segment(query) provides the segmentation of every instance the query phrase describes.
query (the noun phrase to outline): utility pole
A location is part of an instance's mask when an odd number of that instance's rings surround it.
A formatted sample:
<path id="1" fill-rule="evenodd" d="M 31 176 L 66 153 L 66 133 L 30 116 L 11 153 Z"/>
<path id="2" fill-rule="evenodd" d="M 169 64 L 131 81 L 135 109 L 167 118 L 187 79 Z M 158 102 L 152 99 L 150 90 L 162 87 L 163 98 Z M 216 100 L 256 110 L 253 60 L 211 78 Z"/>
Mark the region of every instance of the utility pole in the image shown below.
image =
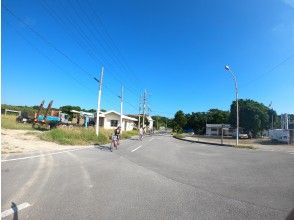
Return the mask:
<path id="1" fill-rule="evenodd" d="M 99 122 L 100 106 L 101 99 L 102 87 L 103 77 L 104 71 L 104 67 L 102 66 L 100 77 L 100 80 L 98 80 L 98 79 L 94 77 L 94 78 L 99 84 L 98 99 L 97 111 L 96 116 L 96 134 L 98 137 L 99 133 Z"/>
<path id="2" fill-rule="evenodd" d="M 139 130 L 141 126 L 140 125 L 140 119 L 141 109 L 141 105 L 142 95 L 140 95 L 139 100 L 139 113 L 138 117 L 139 116 L 138 124 L 138 128 Z"/>
<path id="3" fill-rule="evenodd" d="M 143 128 L 145 124 L 145 118 L 146 104 L 146 90 L 144 91 L 143 102 Z"/>
<path id="4" fill-rule="evenodd" d="M 124 92 L 124 88 L 125 87 L 121 86 L 121 95 L 119 96 L 120 100 L 120 126 L 122 130 L 122 123 L 123 111 L 123 107 L 124 97 L 123 99 L 124 95 L 123 97 Z"/>

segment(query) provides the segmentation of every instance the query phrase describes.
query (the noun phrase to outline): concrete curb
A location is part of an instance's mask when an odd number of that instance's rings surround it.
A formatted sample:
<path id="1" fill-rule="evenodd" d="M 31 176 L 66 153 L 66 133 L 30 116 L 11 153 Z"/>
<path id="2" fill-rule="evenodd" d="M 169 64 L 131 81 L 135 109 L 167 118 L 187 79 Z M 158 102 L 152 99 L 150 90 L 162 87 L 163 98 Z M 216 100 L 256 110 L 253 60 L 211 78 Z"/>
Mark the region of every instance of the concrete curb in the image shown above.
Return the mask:
<path id="1" fill-rule="evenodd" d="M 180 140 L 189 142 L 194 143 L 199 143 L 203 144 L 212 145 L 226 147 L 230 147 L 238 149 L 242 149 L 255 150 L 260 148 L 253 146 L 238 147 L 235 147 L 235 145 L 227 144 L 223 144 L 215 143 L 200 141 L 188 140 L 184 138 L 180 138 L 176 137 L 173 136 L 173 138 Z"/>
<path id="2" fill-rule="evenodd" d="M 227 147 L 234 147 L 234 145 L 225 144 L 213 143 L 201 141 L 188 140 L 184 138 L 180 138 L 173 136 L 173 138 L 180 140 L 189 142 L 194 143 L 198 143 L 212 145 Z"/>

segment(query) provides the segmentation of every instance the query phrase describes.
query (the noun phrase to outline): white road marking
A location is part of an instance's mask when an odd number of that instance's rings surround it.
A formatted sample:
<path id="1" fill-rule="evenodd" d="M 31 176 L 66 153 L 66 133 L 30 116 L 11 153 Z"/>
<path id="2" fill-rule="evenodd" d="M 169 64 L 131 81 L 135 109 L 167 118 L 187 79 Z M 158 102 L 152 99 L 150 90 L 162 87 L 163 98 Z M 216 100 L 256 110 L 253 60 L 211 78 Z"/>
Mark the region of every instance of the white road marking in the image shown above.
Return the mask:
<path id="1" fill-rule="evenodd" d="M 31 206 L 29 203 L 25 202 L 26 203 L 23 203 L 19 205 L 18 205 L 14 208 L 12 208 L 2 212 L 1 214 L 1 218 L 4 218 L 12 214 L 14 214 L 16 208 L 17 212 L 18 212 L 23 209 L 28 207 Z"/>
<path id="2" fill-rule="evenodd" d="M 133 152 L 142 147 L 142 145 L 140 145 L 140 146 L 131 151 L 132 152 Z"/>
<path id="3" fill-rule="evenodd" d="M 151 138 L 151 139 L 148 140 L 151 141 L 155 138 Z"/>
<path id="4" fill-rule="evenodd" d="M 79 148 L 77 149 L 65 150 L 52 153 L 44 154 L 37 155 L 33 156 L 24 157 L 9 159 L 5 160 L 1 160 L 1 163 L 4 162 L 16 161 L 21 160 L 30 159 L 34 158 L 43 157 L 51 155 L 60 154 L 68 152 L 76 151 L 86 149 L 88 148 Z"/>
<path id="5" fill-rule="evenodd" d="M 130 149 L 136 146 L 134 145 L 131 146 L 126 149 Z"/>

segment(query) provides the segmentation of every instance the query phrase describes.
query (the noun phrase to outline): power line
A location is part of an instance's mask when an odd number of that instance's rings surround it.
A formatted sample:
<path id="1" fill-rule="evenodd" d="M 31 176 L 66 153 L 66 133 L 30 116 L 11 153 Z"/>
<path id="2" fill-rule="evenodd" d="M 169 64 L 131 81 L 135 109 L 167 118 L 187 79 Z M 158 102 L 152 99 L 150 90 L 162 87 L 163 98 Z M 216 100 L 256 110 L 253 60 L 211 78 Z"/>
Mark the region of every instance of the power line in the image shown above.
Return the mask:
<path id="1" fill-rule="evenodd" d="M 29 45 L 34 49 L 41 55 L 44 57 L 56 67 L 61 71 L 65 73 L 71 77 L 76 83 L 85 88 L 92 93 L 94 91 L 90 89 L 90 88 L 86 86 L 79 80 L 73 76 L 73 74 L 68 73 L 70 72 L 64 71 L 64 70 L 61 66 L 54 62 L 49 56 L 44 53 L 37 47 L 30 42 L 27 38 L 22 35 L 19 31 L 15 30 L 16 33 Z M 8 23 L 10 23 L 7 20 L 5 21 Z"/>
<path id="2" fill-rule="evenodd" d="M 24 25 L 32 32 L 38 37 L 46 44 L 52 48 L 63 56 L 73 64 L 85 73 L 92 79 L 94 76 L 86 71 L 86 70 L 73 60 L 64 52 L 59 49 L 55 46 L 49 41 L 41 34 L 25 22 L 21 18 L 16 15 L 8 8 L 3 4 L 4 9 L 10 14 L 17 19 L 20 23 Z M 45 54 L 41 52 L 38 48 L 34 47 L 30 42 L 28 43 L 40 53 L 44 56 L 52 63 L 60 69 L 62 70 L 62 68 L 58 65 L 49 57 Z M 125 102 L 127 103 L 135 109 L 136 109 L 130 102 L 126 101 Z M 106 86 L 111 93 L 116 94 L 107 86 Z M 84 85 L 80 83 L 77 79 L 74 78 L 77 82 L 84 86 Z M 131 90 L 127 88 L 127 90 L 131 91 Z M 90 88 L 85 87 L 88 89 Z"/>
<path id="3" fill-rule="evenodd" d="M 133 72 L 127 63 L 124 57 L 115 43 L 113 39 L 109 33 L 107 29 L 100 16 L 99 15 L 97 10 L 93 10 L 93 7 L 91 7 L 89 1 L 86 1 L 89 7 L 89 10 L 91 10 L 92 14 L 93 15 L 95 16 L 101 25 L 102 26 L 100 26 L 103 31 L 104 32 L 101 32 L 96 27 L 96 25 L 93 25 L 94 29 L 96 30 L 98 34 L 101 33 L 100 34 L 110 49 L 110 50 L 119 63 L 125 71 L 130 73 L 135 77 L 137 82 L 140 81 L 137 77 L 137 75 L 133 73 Z M 105 39 L 105 36 L 104 38 L 102 33 L 107 37 Z M 113 51 L 116 50 L 118 54 L 117 54 Z M 81 6 L 79 2 L 80 1 L 77 1 L 80 6 Z M 109 39 L 108 42 L 106 39 Z M 88 20 L 92 21 L 91 19 Z M 121 58 L 121 59 L 118 58 L 122 57 Z M 132 79 L 131 77 L 130 79 Z"/>
<path id="4" fill-rule="evenodd" d="M 21 23 L 24 25 L 37 36 L 44 42 L 67 59 L 69 61 L 77 67 L 82 71 L 87 74 L 90 78 L 94 77 L 90 74 L 82 67 L 77 63 L 74 61 L 66 54 L 62 51 L 56 47 L 41 34 L 25 22 L 21 18 L 16 15 L 8 8 L 2 2 L 2 5 L 7 12 L 8 12 L 14 17 Z"/>
<path id="5" fill-rule="evenodd" d="M 267 71 L 259 75 L 254 79 L 249 81 L 243 85 L 242 86 L 242 87 L 247 86 L 255 82 L 256 82 L 257 79 L 259 79 L 268 74 L 271 72 L 272 72 L 277 69 L 277 68 L 285 63 L 291 59 L 294 58 L 294 54 L 293 54 L 288 57 L 284 59 L 279 63 L 277 64 Z"/>
<path id="6" fill-rule="evenodd" d="M 78 17 L 81 19 L 79 19 L 83 24 L 83 26 L 87 28 L 89 32 L 92 36 L 93 37 L 97 39 L 96 41 L 98 42 L 100 46 L 105 52 L 109 57 L 114 64 L 118 64 L 111 56 L 111 55 L 109 52 L 100 41 L 99 39 L 92 29 L 88 27 L 88 26 L 81 15 L 79 14 L 79 10 L 75 9 L 74 2 L 69 6 L 71 6 L 76 16 L 74 17 Z M 68 15 L 67 17 L 68 21 L 72 24 L 71 25 L 75 27 L 75 28 L 85 41 L 91 47 L 98 49 L 94 43 L 92 43 L 90 39 L 77 22 L 73 22 L 71 18 Z M 99 30 L 97 32 L 96 27 L 96 26 L 88 16 L 86 11 L 84 11 L 82 6 L 80 5 L 79 9 L 83 10 L 84 13 L 87 18 L 88 18 L 89 22 L 89 23 L 93 24 L 93 30 L 95 30 L 101 37 Z M 118 77 L 117 79 L 117 74 L 115 74 L 113 73 L 112 76 L 118 81 L 122 84 L 124 84 Z M 103 60 L 104 64 L 109 63 L 110 65 L 110 62 L 103 57 L 100 58 Z M 127 88 L 131 93 L 137 95 L 131 89 Z M 114 56 L 115 56 L 115 53 L 111 50 L 110 50 Z M 106 42 L 105 38 L 103 38 L 104 42 Z M 92 50 L 95 54 L 95 50 L 92 49 Z M 111 73 L 113 72 L 110 70 L 108 71 Z M 110 47 L 108 43 L 107 45 Z M 78 2 L 77 2 L 78 4 L 80 3 Z M 62 16 L 65 17 L 65 15 Z M 120 77 L 123 78 L 125 77 Z"/>

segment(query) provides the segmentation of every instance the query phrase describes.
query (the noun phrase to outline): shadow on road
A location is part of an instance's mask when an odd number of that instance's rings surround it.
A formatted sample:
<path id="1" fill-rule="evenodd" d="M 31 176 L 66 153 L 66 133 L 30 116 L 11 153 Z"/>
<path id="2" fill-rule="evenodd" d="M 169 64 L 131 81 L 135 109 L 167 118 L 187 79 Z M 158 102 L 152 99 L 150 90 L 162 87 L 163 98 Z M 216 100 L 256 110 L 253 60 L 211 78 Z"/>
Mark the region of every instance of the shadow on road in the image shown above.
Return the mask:
<path id="1" fill-rule="evenodd" d="M 13 216 L 13 220 L 18 220 L 18 210 L 17 206 L 13 201 L 11 207 L 12 208 L 14 212 Z"/>
<path id="2" fill-rule="evenodd" d="M 293 220 L 294 218 L 294 208 L 287 217 L 286 220 Z"/>
<path id="3" fill-rule="evenodd" d="M 94 146 L 95 148 L 100 150 L 103 151 L 110 151 L 110 144 L 106 145 L 101 145 L 95 144 Z"/>

